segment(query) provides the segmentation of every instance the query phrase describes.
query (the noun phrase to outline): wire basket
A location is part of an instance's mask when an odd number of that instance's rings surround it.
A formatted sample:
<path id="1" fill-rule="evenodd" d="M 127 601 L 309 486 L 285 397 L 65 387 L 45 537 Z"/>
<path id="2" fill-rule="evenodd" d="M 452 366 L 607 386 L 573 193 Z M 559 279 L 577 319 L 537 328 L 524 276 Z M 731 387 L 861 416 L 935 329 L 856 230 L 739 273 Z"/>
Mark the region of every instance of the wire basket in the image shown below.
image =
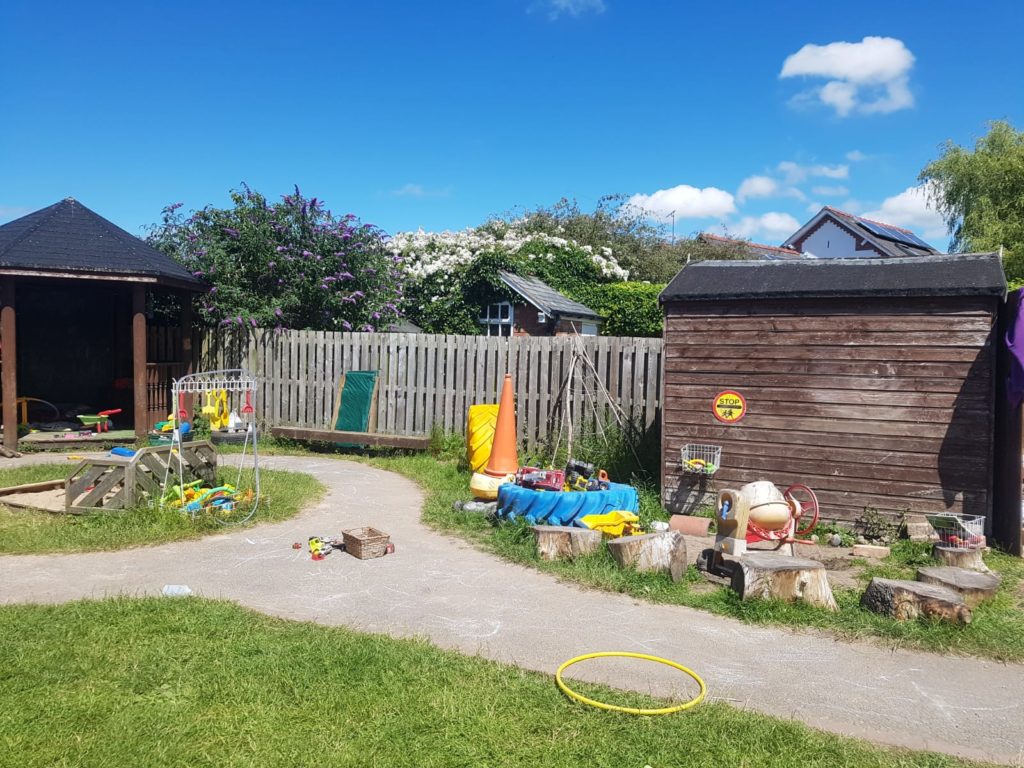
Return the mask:
<path id="1" fill-rule="evenodd" d="M 683 471 L 689 474 L 710 476 L 715 474 L 720 467 L 721 455 L 721 446 L 708 444 L 691 444 L 683 445 L 681 452 L 681 463 Z"/>
<path id="2" fill-rule="evenodd" d="M 936 515 L 928 515 L 927 518 L 938 536 L 941 545 L 945 547 L 962 550 L 970 550 L 979 549 L 985 546 L 984 527 L 984 516 L 945 513 Z"/>
<path id="3" fill-rule="evenodd" d="M 359 559 L 369 559 L 384 556 L 390 538 L 389 535 L 371 527 L 364 527 L 342 531 L 346 551 Z"/>

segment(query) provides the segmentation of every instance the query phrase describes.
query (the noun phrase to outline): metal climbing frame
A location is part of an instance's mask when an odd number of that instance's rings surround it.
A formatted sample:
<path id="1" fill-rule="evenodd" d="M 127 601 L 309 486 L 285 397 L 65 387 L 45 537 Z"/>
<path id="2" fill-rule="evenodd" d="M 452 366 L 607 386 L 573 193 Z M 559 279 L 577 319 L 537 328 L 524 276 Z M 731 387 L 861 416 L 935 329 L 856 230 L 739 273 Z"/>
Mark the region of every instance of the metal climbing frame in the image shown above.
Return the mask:
<path id="1" fill-rule="evenodd" d="M 205 396 L 220 392 L 244 395 L 244 402 L 240 407 L 239 412 L 245 424 L 245 434 L 235 487 L 239 489 L 248 454 L 251 458 L 253 474 L 254 496 L 249 512 L 242 518 L 224 520 L 214 512 L 214 518 L 223 525 L 238 524 L 248 521 L 254 514 L 260 501 L 261 488 L 258 445 L 258 435 L 252 399 L 258 388 L 258 381 L 248 370 L 239 368 L 198 372 L 186 375 L 172 382 L 172 398 L 176 408 L 175 428 L 172 433 L 172 446 L 181 454 L 183 443 L 180 426 L 188 417 L 185 401 L 185 394 Z M 171 477 L 170 463 L 163 482 L 164 497 L 168 494 Z M 185 479 L 178 461 L 178 487 L 184 489 Z M 193 519 L 198 510 L 190 510 Z"/>

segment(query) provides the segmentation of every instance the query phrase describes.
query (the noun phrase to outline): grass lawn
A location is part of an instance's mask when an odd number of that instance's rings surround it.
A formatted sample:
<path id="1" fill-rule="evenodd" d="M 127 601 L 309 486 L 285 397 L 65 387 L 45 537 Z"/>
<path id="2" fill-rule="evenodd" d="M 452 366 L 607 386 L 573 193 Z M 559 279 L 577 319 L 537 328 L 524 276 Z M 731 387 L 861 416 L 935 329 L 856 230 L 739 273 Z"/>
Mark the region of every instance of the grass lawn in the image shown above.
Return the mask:
<path id="1" fill-rule="evenodd" d="M 833 613 L 798 603 L 790 604 L 774 601 L 741 601 L 730 589 L 710 585 L 692 565 L 685 580 L 674 585 L 667 575 L 639 573 L 618 568 L 605 548 L 596 554 L 572 561 L 545 562 L 536 557 L 532 534 L 525 525 L 493 525 L 481 516 L 453 511 L 452 501 L 468 498 L 468 475 L 459 469 L 457 462 L 422 453 L 413 455 L 377 456 L 362 460 L 403 474 L 419 482 L 428 494 L 422 519 L 436 529 L 458 534 L 503 557 L 588 586 L 623 593 L 654 602 L 685 605 L 754 623 L 825 629 L 845 638 L 875 638 L 891 645 L 941 652 L 983 656 L 1003 660 L 1024 661 L 1024 560 L 997 553 L 986 556 L 988 566 L 1002 575 L 1003 581 L 997 598 L 974 609 L 974 620 L 967 628 L 926 621 L 901 622 L 866 611 L 858 605 L 862 589 L 834 589 L 840 612 Z M 917 566 L 928 562 L 930 545 L 899 542 L 887 560 L 864 571 L 864 587 L 873 575 L 913 579 Z M 641 492 L 641 518 L 664 517 L 655 493 Z"/>
<path id="2" fill-rule="evenodd" d="M 939 755 L 881 748 L 712 702 L 684 714 L 647 718 L 600 712 L 563 698 L 550 677 L 438 649 L 423 643 L 262 617 L 231 604 L 197 599 L 117 599 L 55 606 L 0 606 L 0 766 L 148 766 L 507 766 L 661 768 L 668 766 L 948 766 L 969 764 Z M 588 692 L 635 705 L 641 697 L 580 685 Z"/>
<path id="3" fill-rule="evenodd" d="M 212 518 L 197 516 L 195 520 L 176 510 L 144 507 L 124 512 L 68 515 L 8 508 L 0 505 L 0 554 L 50 553 L 116 549 L 198 537 L 226 530 Z M 292 516 L 321 497 L 326 488 L 308 474 L 263 469 L 261 476 L 263 499 L 253 518 L 247 525 L 284 519 Z M 76 464 L 67 460 L 64 464 L 27 465 L 0 471 L 0 487 L 66 477 Z M 233 484 L 238 474 L 225 469 L 225 479 Z M 242 487 L 247 486 L 244 472 Z"/>

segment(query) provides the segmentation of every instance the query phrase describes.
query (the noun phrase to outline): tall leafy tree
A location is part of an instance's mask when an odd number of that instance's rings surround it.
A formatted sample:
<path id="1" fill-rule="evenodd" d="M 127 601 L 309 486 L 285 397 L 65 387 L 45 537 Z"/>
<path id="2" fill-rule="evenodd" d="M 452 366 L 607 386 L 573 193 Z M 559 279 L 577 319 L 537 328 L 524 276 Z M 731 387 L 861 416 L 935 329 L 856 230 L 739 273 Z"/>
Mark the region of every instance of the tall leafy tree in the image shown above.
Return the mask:
<path id="1" fill-rule="evenodd" d="M 303 197 L 298 188 L 271 204 L 263 195 L 246 188 L 231 193 L 233 207 L 221 209 L 208 206 L 185 217 L 177 204 L 164 209 L 162 224 L 154 226 L 148 239 L 210 285 L 199 301 L 200 315 L 211 324 L 326 330 L 372 331 L 386 327 L 401 315 L 404 275 L 402 257 L 390 251 L 383 233 L 374 226 L 362 223 L 353 215 L 334 216 L 319 199 Z"/>
<path id="2" fill-rule="evenodd" d="M 989 125 L 988 133 L 977 141 L 972 151 L 950 141 L 944 145 L 941 156 L 927 165 L 920 174 L 920 180 L 926 184 L 933 201 L 945 219 L 952 238 L 952 248 L 958 251 L 989 251 L 1004 248 L 1004 267 L 1009 281 L 1016 287 L 1024 283 L 1024 134 L 1005 121 L 995 121 Z"/>

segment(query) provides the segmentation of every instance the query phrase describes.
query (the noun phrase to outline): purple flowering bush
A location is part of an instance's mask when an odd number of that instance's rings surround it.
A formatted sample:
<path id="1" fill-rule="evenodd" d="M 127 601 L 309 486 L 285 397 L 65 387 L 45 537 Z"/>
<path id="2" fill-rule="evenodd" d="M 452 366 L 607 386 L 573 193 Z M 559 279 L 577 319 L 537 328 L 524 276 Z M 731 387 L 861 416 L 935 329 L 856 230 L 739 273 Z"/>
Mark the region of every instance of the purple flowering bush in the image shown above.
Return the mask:
<path id="1" fill-rule="evenodd" d="M 178 203 L 163 209 L 162 223 L 152 229 L 148 242 L 175 258 L 210 287 L 198 300 L 199 315 L 211 325 L 332 330 L 376 331 L 389 325 L 402 315 L 404 269 L 401 257 L 388 249 L 384 233 L 373 225 L 361 223 L 354 215 L 334 216 L 319 199 L 303 197 L 298 188 L 271 205 L 263 195 L 244 187 L 231 193 L 234 207 L 223 209 L 206 207 L 185 218 Z"/>

